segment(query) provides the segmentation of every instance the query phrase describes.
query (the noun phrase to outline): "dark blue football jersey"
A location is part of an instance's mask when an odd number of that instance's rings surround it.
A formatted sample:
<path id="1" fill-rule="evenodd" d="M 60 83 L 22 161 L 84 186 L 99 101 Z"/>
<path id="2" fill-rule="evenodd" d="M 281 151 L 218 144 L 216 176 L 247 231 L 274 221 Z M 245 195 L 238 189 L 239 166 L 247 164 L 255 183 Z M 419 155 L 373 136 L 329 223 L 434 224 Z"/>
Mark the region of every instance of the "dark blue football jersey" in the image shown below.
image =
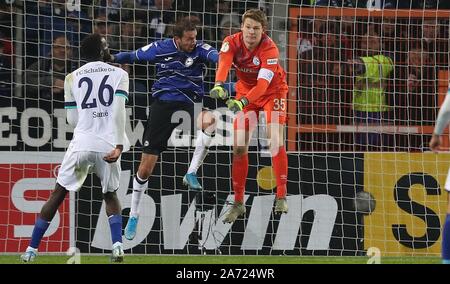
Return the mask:
<path id="1" fill-rule="evenodd" d="M 189 53 L 178 50 L 174 39 L 166 39 L 164 40 L 156 41 L 135 51 L 129 52 L 121 52 L 115 56 L 115 62 L 120 63 L 132 63 L 136 61 L 147 61 L 156 65 L 157 75 L 156 81 L 153 85 L 152 90 L 152 96 L 161 100 L 170 101 L 180 101 L 193 102 L 200 101 L 204 94 L 204 88 L 203 83 L 207 62 L 218 63 L 218 51 L 210 45 L 201 42 L 197 42 L 195 49 Z"/>

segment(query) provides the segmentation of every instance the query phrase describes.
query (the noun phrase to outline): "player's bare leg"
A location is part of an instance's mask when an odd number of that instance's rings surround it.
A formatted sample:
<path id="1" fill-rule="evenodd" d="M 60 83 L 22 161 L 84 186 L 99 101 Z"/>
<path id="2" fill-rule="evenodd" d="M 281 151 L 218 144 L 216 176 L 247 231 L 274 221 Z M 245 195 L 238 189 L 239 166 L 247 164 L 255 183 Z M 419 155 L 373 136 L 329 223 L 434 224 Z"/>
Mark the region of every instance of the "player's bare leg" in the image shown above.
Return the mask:
<path id="1" fill-rule="evenodd" d="M 158 155 L 142 153 L 141 160 L 137 173 L 133 181 L 133 191 L 132 195 L 131 204 L 130 216 L 125 229 L 125 238 L 129 240 L 133 240 L 136 234 L 137 226 L 139 218 L 139 208 L 142 195 L 148 187 L 148 179 L 151 175 L 158 159 Z"/>
<path id="2" fill-rule="evenodd" d="M 112 243 L 112 247 L 111 262 L 122 262 L 124 258 L 124 254 L 122 242 L 122 225 L 121 206 L 119 201 L 115 192 L 108 192 L 103 195 L 105 201 L 106 207 L 106 212 L 110 226 Z"/>
<path id="3" fill-rule="evenodd" d="M 287 190 L 286 186 L 287 182 L 287 167 L 288 169 L 287 155 L 284 144 L 284 125 L 277 123 L 270 123 L 268 126 L 268 137 L 270 145 L 270 150 L 272 158 L 272 165 L 275 173 L 277 186 L 275 208 L 275 213 L 288 213 L 288 207 L 286 198 Z"/>
<path id="4" fill-rule="evenodd" d="M 200 129 L 197 134 L 197 138 L 195 144 L 195 150 L 188 170 L 186 174 L 183 178 L 183 184 L 187 186 L 191 189 L 197 190 L 201 190 L 202 188 L 201 184 L 198 182 L 197 173 L 198 169 L 201 165 L 208 152 L 208 148 L 215 134 L 216 126 L 216 121 L 214 115 L 208 111 L 204 111 L 200 113 L 197 119 L 197 128 Z"/>
<path id="5" fill-rule="evenodd" d="M 21 260 L 24 262 L 32 262 L 36 258 L 39 245 L 44 235 L 57 211 L 57 210 L 64 200 L 68 191 L 63 187 L 57 183 L 54 190 L 44 205 L 41 210 L 40 215 L 36 221 L 33 231 L 30 243 L 28 247 L 23 255 L 21 255 Z"/>
<path id="6" fill-rule="evenodd" d="M 64 200 L 68 191 L 63 187 L 57 183 L 56 183 L 54 191 L 51 193 L 50 197 L 41 209 L 40 216 L 43 220 L 50 222 L 53 218 L 55 215 L 57 210 Z"/>

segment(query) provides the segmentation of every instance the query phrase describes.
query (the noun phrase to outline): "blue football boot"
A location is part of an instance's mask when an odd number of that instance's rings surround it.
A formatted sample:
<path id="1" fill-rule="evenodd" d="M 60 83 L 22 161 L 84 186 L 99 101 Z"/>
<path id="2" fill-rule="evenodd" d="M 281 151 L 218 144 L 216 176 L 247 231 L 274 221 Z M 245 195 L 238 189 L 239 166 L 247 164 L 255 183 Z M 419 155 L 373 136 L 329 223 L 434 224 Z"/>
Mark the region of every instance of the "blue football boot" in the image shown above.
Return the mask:
<path id="1" fill-rule="evenodd" d="M 125 228 L 125 238 L 128 240 L 133 240 L 136 234 L 136 231 L 139 217 L 132 217 L 130 216 L 128 220 L 127 224 Z"/>
<path id="2" fill-rule="evenodd" d="M 196 190 L 202 190 L 202 187 L 198 181 L 197 176 L 195 173 L 188 173 L 184 176 L 183 180 L 183 184 L 187 186 L 191 189 Z"/>

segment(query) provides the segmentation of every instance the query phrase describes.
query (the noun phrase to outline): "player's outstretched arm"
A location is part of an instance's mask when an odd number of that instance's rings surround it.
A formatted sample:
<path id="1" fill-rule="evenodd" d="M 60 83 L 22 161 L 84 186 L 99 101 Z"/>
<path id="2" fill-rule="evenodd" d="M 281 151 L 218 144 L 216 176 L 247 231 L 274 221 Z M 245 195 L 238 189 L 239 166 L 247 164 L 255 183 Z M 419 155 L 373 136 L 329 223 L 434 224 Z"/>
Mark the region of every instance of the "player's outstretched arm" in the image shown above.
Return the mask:
<path id="1" fill-rule="evenodd" d="M 136 54 L 135 56 L 136 51 L 131 51 L 129 52 L 121 52 L 115 55 L 110 55 L 111 57 L 111 62 L 122 64 L 127 63 L 132 63 L 136 61 Z"/>
<path id="2" fill-rule="evenodd" d="M 128 63 L 133 63 L 137 61 L 144 61 L 153 62 L 156 58 L 158 53 L 162 52 L 161 49 L 157 43 L 150 43 L 150 44 L 138 49 L 134 51 L 126 52 L 121 52 L 117 54 L 113 55 L 111 55 L 114 61 L 112 62 L 121 64 Z"/>

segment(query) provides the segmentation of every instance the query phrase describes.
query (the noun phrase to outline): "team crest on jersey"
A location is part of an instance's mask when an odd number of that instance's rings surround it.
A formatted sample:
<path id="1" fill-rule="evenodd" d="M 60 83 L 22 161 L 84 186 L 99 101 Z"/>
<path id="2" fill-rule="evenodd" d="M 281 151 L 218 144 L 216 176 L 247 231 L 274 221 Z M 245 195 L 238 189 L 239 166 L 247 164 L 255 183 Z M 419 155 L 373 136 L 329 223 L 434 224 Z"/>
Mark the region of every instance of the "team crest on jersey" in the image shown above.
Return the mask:
<path id="1" fill-rule="evenodd" d="M 190 57 L 188 57 L 185 62 L 185 66 L 188 67 L 192 65 L 193 63 L 193 59 Z"/>
<path id="2" fill-rule="evenodd" d="M 204 43 L 201 47 L 206 50 L 208 50 L 212 47 L 208 44 Z"/>
<path id="3" fill-rule="evenodd" d="M 260 61 L 258 57 L 254 56 L 253 59 L 253 64 L 257 66 L 260 65 Z"/>
<path id="4" fill-rule="evenodd" d="M 229 50 L 229 42 L 225 41 L 227 42 L 224 42 L 222 46 L 220 51 L 225 53 L 226 52 Z"/>
<path id="5" fill-rule="evenodd" d="M 144 147 L 150 146 L 149 145 L 149 141 L 146 140 L 144 143 Z"/>

